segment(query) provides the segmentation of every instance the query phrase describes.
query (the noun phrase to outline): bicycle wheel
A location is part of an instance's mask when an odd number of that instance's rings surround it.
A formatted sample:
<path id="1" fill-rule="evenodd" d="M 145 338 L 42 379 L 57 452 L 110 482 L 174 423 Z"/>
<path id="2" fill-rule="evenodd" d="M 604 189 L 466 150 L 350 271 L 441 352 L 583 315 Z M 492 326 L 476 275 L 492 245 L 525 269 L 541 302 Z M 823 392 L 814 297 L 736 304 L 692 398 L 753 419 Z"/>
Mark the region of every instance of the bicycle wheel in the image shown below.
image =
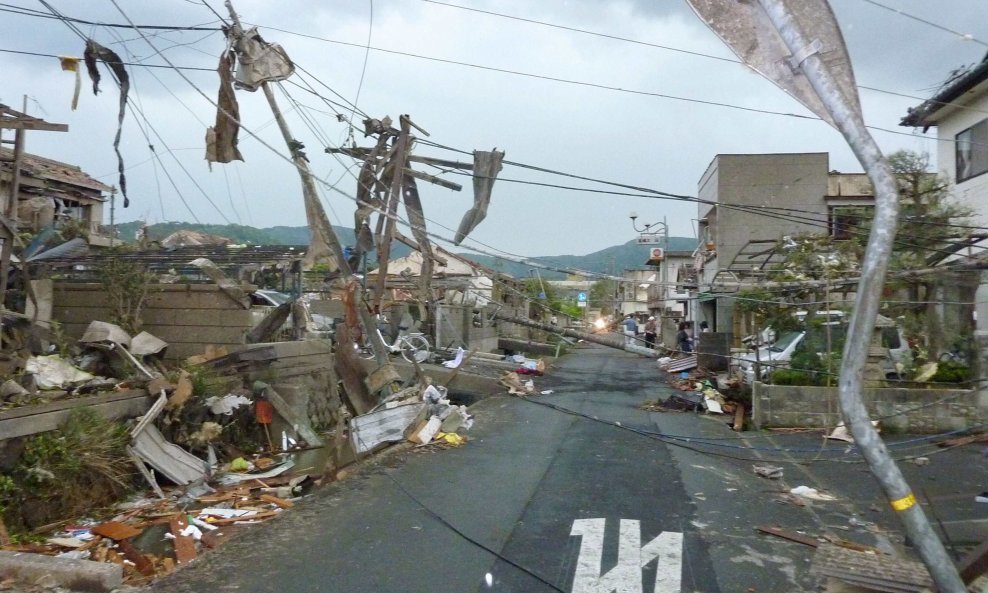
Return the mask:
<path id="1" fill-rule="evenodd" d="M 402 340 L 400 349 L 402 357 L 409 362 L 416 362 L 420 363 L 424 362 L 429 358 L 431 346 L 426 338 L 421 335 L 411 335 L 406 337 Z"/>

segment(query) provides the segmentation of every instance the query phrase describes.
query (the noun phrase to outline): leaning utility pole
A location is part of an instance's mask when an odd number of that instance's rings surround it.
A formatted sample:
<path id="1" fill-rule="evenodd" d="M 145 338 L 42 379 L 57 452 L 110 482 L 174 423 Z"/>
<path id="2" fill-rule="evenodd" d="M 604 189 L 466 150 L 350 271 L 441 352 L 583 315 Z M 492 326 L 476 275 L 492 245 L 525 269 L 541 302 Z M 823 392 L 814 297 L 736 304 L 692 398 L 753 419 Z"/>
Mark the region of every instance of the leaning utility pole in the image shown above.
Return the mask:
<path id="1" fill-rule="evenodd" d="M 335 261 L 343 277 L 352 281 L 357 281 L 345 258 L 341 244 L 319 200 L 312 174 L 305 156 L 301 151 L 287 124 L 267 82 L 260 84 L 291 155 L 292 161 L 301 178 L 307 218 L 313 237 L 309 247 L 317 252 L 307 255 L 307 260 L 311 261 L 328 256 Z M 363 306 L 357 306 L 365 339 L 370 340 L 374 347 L 375 359 L 379 366 L 389 365 L 389 352 L 376 330 L 376 325 L 369 311 Z M 234 9 L 231 0 L 224 0 L 234 26 L 230 33 L 235 43 L 241 38 L 243 31 L 239 18 Z"/>
<path id="2" fill-rule="evenodd" d="M 0 312 L 5 311 L 5 300 L 9 276 L 9 271 L 14 242 L 17 236 L 18 216 L 18 200 L 20 188 L 20 171 L 24 154 L 25 134 L 26 130 L 38 130 L 68 132 L 68 126 L 64 124 L 52 124 L 11 109 L 0 103 L 0 145 L 12 142 L 2 138 L 3 129 L 15 129 L 11 162 L 12 163 L 7 201 L 0 215 L 0 236 L 4 240 L 0 252 Z M 26 112 L 27 100 L 25 96 L 22 110 Z"/>
<path id="3" fill-rule="evenodd" d="M 871 471 L 903 523 L 907 534 L 941 593 L 964 593 L 966 588 L 939 538 L 933 530 L 917 500 L 872 424 L 862 399 L 863 373 L 871 336 L 874 328 L 896 229 L 898 209 L 898 186 L 890 166 L 864 124 L 853 73 L 842 35 L 827 0 L 759 0 L 755 2 L 739 2 L 735 0 L 688 0 L 695 11 L 745 63 L 784 89 L 827 122 L 840 131 L 868 175 L 875 191 L 874 223 L 868 240 L 842 360 L 838 391 L 842 415 Z"/>

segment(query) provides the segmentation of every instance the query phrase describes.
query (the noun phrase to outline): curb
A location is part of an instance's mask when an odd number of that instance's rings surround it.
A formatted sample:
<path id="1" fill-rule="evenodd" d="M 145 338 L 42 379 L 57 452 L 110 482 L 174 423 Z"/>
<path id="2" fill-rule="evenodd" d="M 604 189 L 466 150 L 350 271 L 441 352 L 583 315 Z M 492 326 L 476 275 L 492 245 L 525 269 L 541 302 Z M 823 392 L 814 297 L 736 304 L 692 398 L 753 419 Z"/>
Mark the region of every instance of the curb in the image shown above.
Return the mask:
<path id="1" fill-rule="evenodd" d="M 74 590 L 107 593 L 122 585 L 122 567 L 116 564 L 49 556 L 30 553 L 0 551 L 0 579 L 12 578 L 27 583 L 37 583 L 40 578 L 48 576 L 58 586 Z"/>

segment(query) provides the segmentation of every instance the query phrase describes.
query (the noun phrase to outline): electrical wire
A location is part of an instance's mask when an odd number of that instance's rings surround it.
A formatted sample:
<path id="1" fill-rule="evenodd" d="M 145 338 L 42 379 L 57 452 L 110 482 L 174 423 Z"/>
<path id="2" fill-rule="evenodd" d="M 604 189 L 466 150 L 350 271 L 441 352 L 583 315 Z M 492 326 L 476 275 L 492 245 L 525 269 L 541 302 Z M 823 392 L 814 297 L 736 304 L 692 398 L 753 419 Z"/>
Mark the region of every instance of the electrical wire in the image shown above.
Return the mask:
<path id="1" fill-rule="evenodd" d="M 140 29 L 151 30 L 178 31 L 221 31 L 219 27 L 206 27 L 201 25 L 191 26 L 147 25 L 135 25 L 111 23 L 92 21 L 62 15 L 54 13 L 48 14 L 37 10 L 4 3 L 0 3 L 0 12 L 5 12 L 41 18 L 61 20 L 66 23 L 72 23 L 111 28 L 123 28 L 130 29 L 135 27 Z M 41 2 L 48 7 L 47 3 Z"/>
<path id="2" fill-rule="evenodd" d="M 567 593 L 561 588 L 523 565 L 504 556 L 478 540 L 469 536 L 416 497 L 388 471 L 384 473 L 397 487 L 403 494 L 440 523 L 466 541 L 487 552 L 496 558 L 508 564 L 556 591 Z"/>
<path id="3" fill-rule="evenodd" d="M 937 29 L 954 35 L 966 41 L 970 41 L 986 47 L 988 47 L 988 43 L 974 37 L 973 35 L 960 32 L 928 20 L 911 14 L 896 8 L 888 6 L 874 0 L 861 0 L 861 1 L 886 10 L 907 18 Z"/>
<path id="4" fill-rule="evenodd" d="M 544 266 L 541 266 L 535 262 L 532 261 L 522 256 L 518 256 L 514 254 L 509 254 L 514 256 L 518 259 L 513 259 L 516 261 L 537 267 L 542 267 L 548 269 L 555 269 Z M 182 75 L 181 71 L 176 68 L 176 71 L 190 84 L 205 98 L 209 101 L 215 105 L 212 100 L 199 89 L 186 77 Z M 350 199 L 356 201 L 354 197 L 349 195 L 335 187 L 331 187 L 332 190 L 342 194 Z M 507 255 L 510 255 L 506 252 L 502 251 L 497 254 L 491 253 L 487 253 L 495 257 L 499 257 L 506 258 Z M 571 269 L 562 269 L 554 268 L 558 271 L 561 271 L 569 273 L 586 273 L 583 271 L 575 271 Z M 253 133 L 248 129 L 244 128 L 247 132 L 260 141 L 267 147 L 272 150 L 274 149 L 262 141 Z M 467 246 L 467 248 L 480 253 L 485 253 L 485 251 L 471 246 Z M 450 240 L 445 238 L 440 238 L 445 241 L 450 242 Z M 149 44 L 151 44 L 149 40 L 145 39 Z M 429 233 L 430 235 L 435 236 L 434 233 Z M 163 58 L 167 61 L 167 58 Z M 535 167 L 531 168 L 539 169 Z M 507 259 L 512 259 L 511 257 Z M 586 275 L 591 275 L 590 273 Z M 282 155 L 284 159 L 285 157 Z"/>

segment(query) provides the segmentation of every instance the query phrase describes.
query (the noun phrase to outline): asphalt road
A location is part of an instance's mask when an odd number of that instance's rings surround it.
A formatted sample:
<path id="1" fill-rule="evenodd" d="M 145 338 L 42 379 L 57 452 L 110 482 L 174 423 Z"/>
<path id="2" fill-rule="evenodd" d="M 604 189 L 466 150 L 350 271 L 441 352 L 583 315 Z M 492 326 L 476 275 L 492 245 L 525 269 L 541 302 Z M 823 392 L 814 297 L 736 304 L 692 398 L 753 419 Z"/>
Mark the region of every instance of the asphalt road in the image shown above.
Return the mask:
<path id="1" fill-rule="evenodd" d="M 808 569 L 814 548 L 756 532 L 757 525 L 776 525 L 813 536 L 831 535 L 896 552 L 903 542 L 870 474 L 844 447 L 823 447 L 816 435 L 735 434 L 726 428 L 726 418 L 682 413 L 647 413 L 638 408 L 644 400 L 664 399 L 671 393 L 654 361 L 604 347 L 581 348 L 557 361 L 549 376 L 534 379 L 538 389 L 554 393 L 527 398 L 491 397 L 471 407 L 477 421 L 465 446 L 443 450 L 420 449 L 380 456 L 341 481 L 322 488 L 280 518 L 255 527 L 152 586 L 154 592 L 332 592 L 365 593 L 456 591 L 549 592 L 745 592 L 814 590 L 815 582 Z M 917 470 L 933 473 L 913 476 L 933 490 L 929 500 L 967 499 L 968 491 L 988 476 L 978 451 L 957 452 L 968 466 L 969 485 L 936 475 L 950 465 L 937 461 Z M 985 514 L 974 502 L 939 508 L 941 513 L 967 524 Z M 834 494 L 834 501 L 806 502 L 787 494 L 789 488 L 805 484 Z M 754 475 L 750 466 L 761 459 L 785 467 L 783 480 L 765 480 Z"/>

